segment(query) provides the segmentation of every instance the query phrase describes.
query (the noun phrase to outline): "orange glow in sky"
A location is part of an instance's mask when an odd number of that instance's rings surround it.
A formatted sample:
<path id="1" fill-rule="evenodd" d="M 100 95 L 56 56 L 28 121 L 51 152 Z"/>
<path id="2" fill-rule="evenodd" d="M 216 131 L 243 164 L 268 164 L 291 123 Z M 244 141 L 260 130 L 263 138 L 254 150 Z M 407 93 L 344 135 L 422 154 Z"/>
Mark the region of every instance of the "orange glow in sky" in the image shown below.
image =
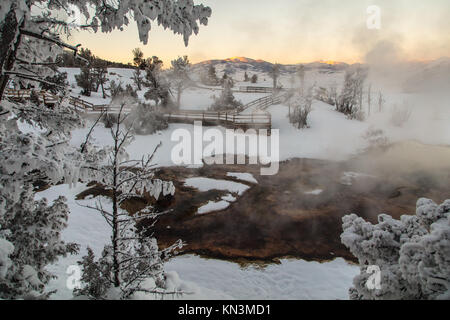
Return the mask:
<path id="1" fill-rule="evenodd" d="M 99 57 L 126 63 L 130 61 L 133 48 L 140 47 L 147 56 L 157 55 L 168 65 L 169 61 L 179 56 L 188 55 L 192 62 L 231 57 L 246 57 L 281 63 L 297 63 L 323 60 L 332 62 L 337 61 L 352 63 L 365 61 L 365 56 L 381 42 L 390 42 L 395 48 L 398 58 L 408 60 L 430 60 L 445 56 L 450 56 L 450 1 L 446 0 L 425 1 L 421 0 L 375 0 L 371 1 L 361 0 L 281 0 L 277 1 L 261 0 L 196 0 L 195 2 L 210 6 L 213 11 L 208 26 L 201 26 L 199 34 L 190 38 L 189 47 L 185 47 L 181 36 L 176 35 L 153 24 L 150 34 L 149 43 L 145 46 L 139 42 L 137 29 L 133 21 L 123 32 L 117 31 L 108 34 L 83 32 L 75 33 L 69 41 L 90 49 Z M 377 5 L 381 10 L 381 28 L 377 30 L 369 30 L 366 23 L 368 16 L 366 10 L 369 5 Z"/>

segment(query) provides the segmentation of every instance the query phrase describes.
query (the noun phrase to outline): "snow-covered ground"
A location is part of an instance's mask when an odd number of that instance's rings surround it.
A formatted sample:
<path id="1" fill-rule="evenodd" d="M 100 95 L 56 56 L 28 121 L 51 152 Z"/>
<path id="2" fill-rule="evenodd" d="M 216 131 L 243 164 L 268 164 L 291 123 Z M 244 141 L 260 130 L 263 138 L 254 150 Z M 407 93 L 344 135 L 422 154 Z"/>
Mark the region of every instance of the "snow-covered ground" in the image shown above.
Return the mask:
<path id="1" fill-rule="evenodd" d="M 386 102 L 381 113 L 374 106 L 369 117 L 363 122 L 348 119 L 323 102 L 315 101 L 308 120 L 309 128 L 301 130 L 294 128 L 288 121 L 289 108 L 284 105 L 275 105 L 268 108 L 272 116 L 272 127 L 279 130 L 280 144 L 280 160 L 301 157 L 334 160 L 346 159 L 366 147 L 369 143 L 364 137 L 368 130 L 381 129 L 384 137 L 390 142 L 416 140 L 423 143 L 450 146 L 450 110 L 442 104 L 448 98 L 429 100 L 427 96 L 402 93 L 394 90 L 383 91 Z M 172 282 L 184 288 L 189 288 L 194 294 L 183 298 L 191 299 L 200 298 L 214 299 L 225 298 L 254 299 L 347 299 L 347 291 L 359 269 L 340 259 L 325 263 L 309 262 L 301 260 L 282 260 L 282 264 L 259 268 L 254 266 L 243 268 L 234 263 L 188 255 L 172 259 L 167 265 L 167 270 L 177 272 L 171 274 Z M 69 189 L 64 185 L 54 187 L 38 194 L 38 197 L 46 197 L 51 201 L 61 194 L 67 197 L 71 211 L 68 228 L 62 233 L 65 240 L 80 243 L 83 254 L 88 244 L 98 255 L 109 238 L 107 225 L 97 213 L 79 206 L 73 197 L 86 187 L 80 183 L 75 189 Z M 193 126 L 188 124 L 170 124 L 168 129 L 149 136 L 137 136 L 127 149 L 132 159 L 138 159 L 151 152 L 159 143 L 163 143 L 153 161 L 160 166 L 172 166 L 171 152 L 176 142 L 171 141 L 171 133 L 177 129 L 186 129 L 193 135 Z M 205 191 L 214 188 L 231 192 L 219 201 L 206 204 L 198 213 L 203 214 L 222 209 L 237 199 L 230 193 L 242 194 L 248 186 L 240 183 L 195 177 L 186 180 L 186 185 Z M 213 96 L 221 93 L 203 88 L 191 88 L 184 92 L 181 99 L 182 109 L 206 110 L 212 104 Z M 49 286 L 59 290 L 53 298 L 71 298 L 71 291 L 66 288 L 67 267 L 76 263 L 80 256 L 63 258 L 56 264 L 49 268 L 59 276 Z M 306 75 L 306 87 L 315 83 L 319 86 L 328 87 L 342 82 L 343 72 L 325 74 L 309 70 Z M 400 128 L 391 123 L 394 107 L 405 102 L 412 111 L 409 120 Z M 100 124 L 93 131 L 92 138 L 100 145 L 112 144 L 110 131 Z M 109 69 L 111 78 L 124 84 L 131 83 L 132 70 Z M 79 146 L 84 140 L 89 128 L 74 131 L 71 143 Z M 235 93 L 236 98 L 244 103 L 258 99 L 266 94 Z M 67 69 L 74 94 L 78 95 L 81 90 L 75 86 L 74 75 L 78 73 L 78 69 Z M 97 104 L 109 103 L 109 99 L 103 99 L 98 92 L 84 99 Z M 289 75 L 283 76 L 279 79 L 285 88 L 299 82 Z M 271 86 L 271 80 L 268 75 L 258 74 L 258 86 Z M 255 177 L 231 173 L 228 175 L 242 181 L 256 183 Z M 243 71 L 238 71 L 233 77 L 238 80 L 243 78 Z M 311 197 L 320 194 L 321 190 L 310 190 Z M 250 84 L 237 81 L 235 86 L 244 86 Z M 343 179 L 351 184 L 351 174 Z M 215 127 L 224 134 L 225 128 Z M 137 93 L 142 98 L 144 90 Z M 378 90 L 374 85 L 374 93 Z"/>
<path id="2" fill-rule="evenodd" d="M 246 185 L 226 180 L 220 180 L 208 178 L 200 177 L 195 177 L 193 178 L 189 178 L 184 181 L 186 186 L 195 188 L 202 192 L 212 190 L 214 189 L 219 190 L 225 190 L 242 195 L 249 187 Z"/>
<path id="3" fill-rule="evenodd" d="M 428 95 L 410 94 L 385 89 L 384 94 L 385 103 L 382 112 L 378 112 L 377 107 L 373 105 L 370 115 L 362 122 L 348 119 L 343 114 L 336 112 L 332 106 L 319 101 L 314 101 L 308 120 L 310 128 L 300 130 L 293 127 L 289 122 L 288 118 L 289 108 L 284 105 L 275 105 L 268 108 L 272 116 L 272 128 L 280 131 L 280 161 L 298 157 L 333 160 L 340 160 L 348 158 L 367 146 L 368 142 L 364 137 L 369 129 L 382 129 L 384 137 L 390 142 L 395 142 L 407 140 L 415 140 L 427 144 L 450 145 L 450 111 L 445 103 L 449 98 L 436 99 L 430 102 Z M 140 158 L 145 154 L 151 153 L 158 143 L 162 141 L 162 146 L 155 158 L 155 163 L 161 166 L 169 166 L 174 165 L 170 157 L 172 148 L 179 142 L 171 141 L 171 133 L 177 129 L 186 129 L 193 135 L 193 126 L 188 124 L 170 124 L 168 129 L 149 136 L 136 136 L 135 141 L 126 149 L 133 158 Z M 214 91 L 201 88 L 189 88 L 183 94 L 181 100 L 181 109 L 206 110 L 213 101 L 213 95 L 220 95 L 220 88 Z M 326 88 L 341 83 L 343 78 L 343 72 L 323 73 L 313 70 L 306 73 L 305 87 L 315 84 Z M 109 69 L 110 79 L 127 84 L 131 84 L 132 69 Z M 411 115 L 407 122 L 400 127 L 394 125 L 391 120 L 395 109 L 400 110 L 405 104 L 411 111 Z M 110 143 L 109 130 L 100 125 L 95 129 L 92 137 L 100 144 Z M 235 93 L 236 98 L 244 103 L 250 102 L 266 95 L 257 93 Z M 291 75 L 281 75 L 279 82 L 286 87 L 298 84 L 298 79 L 292 79 Z M 82 142 L 88 129 L 75 130 L 72 142 L 78 144 Z M 65 68 L 69 75 L 69 83 L 75 87 L 74 92 L 79 93 L 80 89 L 75 86 L 74 74 L 80 73 L 78 69 Z M 93 103 L 108 103 L 110 99 L 102 99 L 99 93 L 93 93 L 91 97 L 81 97 Z M 255 85 L 262 86 L 271 86 L 271 80 L 267 75 L 259 74 L 260 82 Z M 238 70 L 234 76 L 237 80 L 243 78 L 244 71 Z M 376 104 L 376 98 L 377 87 L 373 86 L 373 104 Z M 250 83 L 237 81 L 235 87 L 251 85 Z M 225 127 L 215 127 L 221 131 L 225 136 Z M 142 97 L 146 88 L 137 94 Z M 210 128 L 205 126 L 204 131 Z"/>
<path id="4" fill-rule="evenodd" d="M 179 297 L 167 296 L 168 299 L 339 299 L 348 299 L 347 290 L 351 285 L 353 277 L 359 273 L 359 268 L 346 262 L 340 258 L 330 262 L 323 263 L 283 259 L 280 264 L 264 267 L 250 266 L 243 268 L 234 263 L 212 259 L 206 259 L 191 255 L 172 258 L 165 266 L 169 276 L 170 285 L 190 293 Z M 111 231 L 105 220 L 98 212 L 81 206 L 94 204 L 95 199 L 76 201 L 75 196 L 87 187 L 83 184 L 79 184 L 71 189 L 66 185 L 58 185 L 37 194 L 36 199 L 45 197 L 51 202 L 60 195 L 64 195 L 68 200 L 70 211 L 68 226 L 62 233 L 63 241 L 79 243 L 81 249 L 78 255 L 59 259 L 57 263 L 47 268 L 58 276 L 51 281 L 47 289 L 58 291 L 51 299 L 72 299 L 72 291 L 67 285 L 73 275 L 67 273 L 69 267 L 76 265 L 78 260 L 86 253 L 86 246 L 90 247 L 96 255 L 100 254 L 104 245 L 110 241 Z"/>

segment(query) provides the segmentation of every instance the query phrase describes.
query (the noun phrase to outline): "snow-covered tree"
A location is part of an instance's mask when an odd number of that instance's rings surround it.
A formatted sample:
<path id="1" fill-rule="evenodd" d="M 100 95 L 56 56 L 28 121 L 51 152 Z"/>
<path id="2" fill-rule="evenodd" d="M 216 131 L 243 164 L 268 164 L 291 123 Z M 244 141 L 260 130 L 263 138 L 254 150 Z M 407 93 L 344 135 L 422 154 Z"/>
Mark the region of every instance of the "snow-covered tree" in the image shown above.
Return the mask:
<path id="1" fill-rule="evenodd" d="M 221 95 L 217 98 L 215 98 L 213 103 L 209 110 L 218 111 L 234 110 L 242 108 L 242 103 L 235 98 L 232 91 L 232 87 L 233 83 L 231 78 L 226 78 L 223 83 L 223 89 Z"/>
<path id="2" fill-rule="evenodd" d="M 2 0 L 0 4 L 0 151 L 0 230 L 0 298 L 14 298 L 47 297 L 44 287 L 50 276 L 44 269 L 46 264 L 54 261 L 57 257 L 74 251 L 74 246 L 61 242 L 60 231 L 64 226 L 67 216 L 63 199 L 59 199 L 49 206 L 42 202 L 35 202 L 33 194 L 33 183 L 40 180 L 50 185 L 58 183 L 75 183 L 80 179 L 85 181 L 91 178 L 87 171 L 96 166 L 104 153 L 95 151 L 87 139 L 80 148 L 69 145 L 70 131 L 83 124 L 80 118 L 67 103 L 65 86 L 61 86 L 61 102 L 51 110 L 39 106 L 32 102 L 21 103 L 9 101 L 2 95 L 10 80 L 35 87 L 41 84 L 56 86 L 46 79 L 55 75 L 55 66 L 64 48 L 70 50 L 76 58 L 88 63 L 78 53 L 79 46 L 73 46 L 62 41 L 62 37 L 70 34 L 72 29 L 89 29 L 95 31 L 109 32 L 128 25 L 131 17 L 136 21 L 141 42 L 147 43 L 151 22 L 156 20 L 162 26 L 182 35 L 186 44 L 193 33 L 198 34 L 199 24 L 206 25 L 211 14 L 210 8 L 194 4 L 193 0 L 126 0 L 108 1 L 86 0 Z M 87 18 L 85 25 L 77 25 L 69 20 L 76 16 L 74 8 Z M 23 132 L 18 125 L 18 121 L 24 121 L 38 129 L 31 132 Z M 58 15 L 62 11 L 68 14 L 69 19 L 60 19 Z M 32 262 L 20 253 L 28 253 L 36 261 Z M 23 233 L 27 235 L 26 239 L 19 235 Z M 23 221 L 23 227 L 16 224 Z"/>
<path id="3" fill-rule="evenodd" d="M 269 75 L 273 80 L 273 89 L 276 89 L 278 85 L 277 83 L 281 72 L 281 65 L 277 63 L 275 63 L 272 67 L 270 71 Z"/>
<path id="4" fill-rule="evenodd" d="M 191 65 L 187 56 L 179 57 L 171 62 L 171 68 L 169 71 L 169 76 L 171 83 L 171 85 L 175 90 L 177 94 L 176 104 L 178 108 L 180 107 L 181 97 L 183 91 L 191 84 L 191 80 L 189 77 L 189 70 Z"/>
<path id="5" fill-rule="evenodd" d="M 378 95 L 378 111 L 381 112 L 382 112 L 385 101 L 385 99 L 381 91 L 380 91 Z"/>
<path id="6" fill-rule="evenodd" d="M 346 115 L 351 119 L 356 119 L 361 120 L 365 117 L 362 111 L 362 98 L 364 82 L 367 77 L 367 70 L 361 67 L 356 67 L 354 68 L 350 68 L 346 71 L 344 83 L 342 90 L 337 102 L 336 106 L 336 110 Z"/>
<path id="7" fill-rule="evenodd" d="M 83 270 L 82 281 L 85 285 L 80 289 L 75 290 L 75 295 L 83 295 L 93 299 L 127 299 L 137 292 L 165 294 L 165 283 L 163 264 L 164 260 L 169 258 L 172 252 L 183 245 L 180 240 L 167 249 L 160 251 L 157 244 L 156 239 L 146 234 L 145 224 L 152 226 L 156 217 L 160 214 L 152 206 L 148 206 L 131 215 L 121 208 L 128 199 L 144 198 L 146 193 L 153 197 L 157 200 L 160 196 L 172 196 L 176 190 L 172 183 L 155 179 L 152 159 L 159 146 L 154 151 L 149 157 L 136 161 L 130 160 L 124 148 L 133 140 L 133 133 L 131 128 L 124 130 L 124 122 L 128 117 L 122 113 L 125 103 L 121 101 L 120 110 L 117 117 L 117 121 L 111 129 L 111 135 L 113 139 L 113 146 L 110 152 L 108 165 L 98 169 L 95 173 L 96 180 L 111 194 L 111 199 L 107 201 L 98 200 L 96 207 L 87 207 L 97 210 L 106 220 L 111 229 L 111 243 L 105 246 L 101 257 L 97 261 L 90 250 L 80 263 Z"/>
<path id="8" fill-rule="evenodd" d="M 244 77 L 244 82 L 249 82 L 250 80 L 249 76 L 248 76 L 247 72 L 245 72 Z"/>
<path id="9" fill-rule="evenodd" d="M 312 87 L 306 96 L 300 93 L 298 94 L 294 94 L 290 99 L 289 105 L 293 107 L 293 111 L 290 114 L 290 122 L 294 125 L 299 129 L 302 129 L 308 127 L 308 117 L 312 109 L 312 100 L 313 102 L 312 93 Z"/>
<path id="10" fill-rule="evenodd" d="M 132 51 L 133 55 L 133 64 L 135 68 L 135 70 L 133 74 L 133 80 L 138 90 L 142 90 L 142 88 L 144 77 L 143 72 L 146 68 L 146 59 L 144 58 L 144 54 L 140 48 L 136 48 Z"/>
<path id="11" fill-rule="evenodd" d="M 51 275 L 45 269 L 46 265 L 55 261 L 59 256 L 75 252 L 76 246 L 61 241 L 60 234 L 66 223 L 68 211 L 63 198 L 58 199 L 48 207 L 46 201 L 34 201 L 34 183 L 39 182 L 45 186 L 63 182 L 71 184 L 89 177 L 86 168 L 94 166 L 102 157 L 102 153 L 92 152 L 92 147 L 88 142 L 83 149 L 69 145 L 70 131 L 82 124 L 81 120 L 75 112 L 63 106 L 47 109 L 30 102 L 24 103 L 13 103 L 3 100 L 0 106 L 0 184 L 0 237 L 2 243 L 13 248 L 9 255 L 9 263 L 6 270 L 0 276 L 0 298 L 15 298 L 46 297 L 49 293 L 44 291 L 44 286 L 49 280 Z M 21 120 L 31 126 L 35 126 L 36 130 L 23 132 L 17 124 Z"/>
<path id="12" fill-rule="evenodd" d="M 131 16 L 135 21 L 138 28 L 140 41 L 147 44 L 152 21 L 156 21 L 163 27 L 183 36 L 186 46 L 190 36 L 199 32 L 199 24 L 206 25 L 211 14 L 211 9 L 202 5 L 195 5 L 193 0 L 126 0 L 108 1 L 86 0 L 62 0 L 58 1 L 48 0 L 3 0 L 0 7 L 0 97 L 11 76 L 18 76 L 22 78 L 39 82 L 46 77 L 41 73 L 36 77 L 36 68 L 43 69 L 42 63 L 48 63 L 48 58 L 54 58 L 62 51 L 51 48 L 64 47 L 76 51 L 78 47 L 67 45 L 60 40 L 60 33 L 69 33 L 73 27 L 109 32 L 129 25 Z M 55 13 L 62 11 L 66 12 L 70 17 L 75 15 L 74 7 L 86 17 L 86 24 L 78 26 L 68 20 L 61 20 Z M 55 46 L 48 46 L 51 42 Z M 89 8 L 93 9 L 93 13 L 90 12 Z"/>
<path id="13" fill-rule="evenodd" d="M 201 74 L 201 82 L 205 85 L 216 86 L 219 84 L 219 80 L 217 76 L 215 67 L 212 65 L 210 65 L 206 71 Z"/>
<path id="14" fill-rule="evenodd" d="M 305 66 L 303 65 L 299 65 L 296 70 L 297 76 L 299 77 L 300 81 L 300 91 L 302 95 L 304 93 L 304 89 L 305 73 Z"/>
<path id="15" fill-rule="evenodd" d="M 131 128 L 135 134 L 142 135 L 149 135 L 161 130 L 168 129 L 168 123 L 166 118 L 165 118 L 163 113 L 159 109 L 149 104 L 142 103 L 138 103 L 132 110 L 125 122 L 126 127 Z"/>
<path id="16" fill-rule="evenodd" d="M 82 89 L 81 94 L 85 96 L 91 96 L 91 92 L 96 90 L 96 76 L 93 71 L 93 70 L 90 65 L 81 68 L 81 71 L 79 75 L 75 75 L 76 82 L 78 86 Z"/>
<path id="17" fill-rule="evenodd" d="M 145 99 L 149 100 L 154 101 L 156 106 L 161 106 L 165 108 L 173 106 L 173 102 L 171 98 L 170 84 L 166 77 L 162 73 L 163 61 L 154 55 L 152 58 L 147 59 L 146 66 L 146 75 L 144 83 L 144 86 L 148 88 L 144 95 Z"/>
<path id="18" fill-rule="evenodd" d="M 55 70 L 55 74 L 52 76 L 47 76 L 44 83 L 41 84 L 41 89 L 47 91 L 48 91 L 56 95 L 57 94 L 63 94 L 65 89 L 68 85 L 67 78 L 67 72 L 60 72 L 59 70 Z"/>
<path id="19" fill-rule="evenodd" d="M 10 299 L 18 297 L 27 298 L 46 298 L 50 293 L 44 293 L 45 286 L 53 276 L 45 267 L 50 264 L 56 262 L 59 257 L 78 252 L 78 246 L 73 243 L 64 243 L 60 238 L 60 233 L 66 226 L 69 210 L 63 197 L 58 198 L 49 206 L 46 200 L 34 201 L 34 193 L 28 184 L 20 195 L 21 201 L 15 203 L 3 219 L 10 228 L 4 234 L 4 239 L 14 244 L 14 249 L 9 255 L 11 266 L 3 277 L 0 276 L 0 297 L 4 299 Z"/>
<path id="20" fill-rule="evenodd" d="M 373 225 L 354 214 L 343 216 L 343 232 L 341 236 L 342 243 L 349 248 L 352 254 L 358 258 L 361 273 L 354 278 L 353 283 L 354 287 L 350 289 L 350 298 L 355 299 L 450 299 L 450 199 L 437 206 L 432 200 L 422 198 L 417 201 L 416 215 L 402 215 L 399 221 L 386 214 L 379 215 L 377 224 Z M 380 272 L 379 285 L 378 289 L 372 282 L 373 272 L 368 268 L 372 266 L 379 268 Z"/>
<path id="21" fill-rule="evenodd" d="M 107 76 L 108 74 L 108 70 L 104 61 L 99 60 L 95 62 L 93 71 L 96 89 L 95 90 L 96 93 L 100 87 L 102 90 L 102 95 L 103 99 L 107 98 L 107 95 L 105 89 L 105 84 L 109 81 Z"/>

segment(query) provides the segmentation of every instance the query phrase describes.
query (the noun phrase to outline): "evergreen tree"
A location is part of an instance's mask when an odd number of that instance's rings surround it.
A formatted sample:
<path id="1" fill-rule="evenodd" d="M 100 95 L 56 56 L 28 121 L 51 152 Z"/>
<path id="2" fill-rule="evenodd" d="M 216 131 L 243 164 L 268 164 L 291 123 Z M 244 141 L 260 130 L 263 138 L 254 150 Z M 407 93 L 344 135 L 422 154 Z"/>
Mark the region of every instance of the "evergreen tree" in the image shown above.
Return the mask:
<path id="1" fill-rule="evenodd" d="M 248 72 L 245 72 L 244 77 L 244 82 L 248 82 L 249 81 L 249 77 L 247 73 Z"/>
<path id="2" fill-rule="evenodd" d="M 144 82 L 144 86 L 148 88 L 148 89 L 144 95 L 145 99 L 154 101 L 156 106 L 169 107 L 173 106 L 172 98 L 171 100 L 170 84 L 167 80 L 162 74 L 161 70 L 164 62 L 154 55 L 152 58 L 147 59 L 146 66 L 146 77 Z"/>
<path id="3" fill-rule="evenodd" d="M 105 89 L 105 84 L 109 81 L 107 76 L 108 74 L 108 70 L 104 61 L 96 61 L 94 65 L 93 75 L 95 83 L 95 92 L 98 92 L 99 86 L 102 90 L 102 95 L 103 99 L 107 98 L 106 92 Z"/>
<path id="4" fill-rule="evenodd" d="M 179 57 L 171 62 L 172 66 L 170 71 L 169 76 L 171 80 L 172 87 L 176 90 L 177 95 L 176 104 L 178 108 L 180 107 L 181 95 L 185 88 L 190 85 L 191 81 L 189 77 L 189 70 L 191 65 L 187 56 Z"/>
<path id="5" fill-rule="evenodd" d="M 133 53 L 133 64 L 135 68 L 135 70 L 133 74 L 133 80 L 139 91 L 142 90 L 142 86 L 144 78 L 143 76 L 143 72 L 146 68 L 146 61 L 144 57 L 144 54 L 140 48 L 135 48 L 132 53 Z"/>
<path id="6" fill-rule="evenodd" d="M 10 80 L 35 87 L 39 84 L 56 85 L 45 80 L 55 75 L 54 67 L 64 48 L 71 51 L 75 59 L 82 60 L 84 67 L 88 62 L 79 53 L 79 46 L 73 46 L 62 41 L 61 37 L 69 35 L 72 29 L 78 27 L 95 31 L 110 32 L 129 24 L 131 15 L 136 22 L 140 39 L 143 43 L 147 43 L 151 22 L 156 20 L 160 24 L 178 34 L 182 34 L 186 45 L 190 36 L 198 32 L 199 24 L 206 25 L 212 9 L 196 4 L 191 0 L 127 0 L 107 1 L 85 0 L 78 1 L 66 0 L 55 1 L 45 0 L 3 0 L 0 5 L 0 151 L 0 230 L 0 298 L 35 298 L 48 296 L 44 287 L 51 275 L 45 271 L 45 265 L 56 260 L 58 256 L 73 252 L 76 247 L 61 242 L 60 234 L 67 218 L 67 211 L 62 198 L 49 205 L 34 200 L 33 182 L 44 181 L 49 185 L 60 183 L 73 183 L 92 179 L 86 172 L 97 165 L 104 154 L 96 151 L 89 142 L 89 134 L 81 148 L 70 145 L 70 132 L 83 124 L 79 115 L 70 108 L 65 99 L 53 110 L 38 107 L 32 102 L 10 102 L 2 95 Z M 56 13 L 63 11 L 74 17 L 72 5 L 86 17 L 86 25 L 79 26 L 60 19 Z M 18 126 L 19 120 L 41 128 L 33 132 L 23 133 Z"/>
<path id="7" fill-rule="evenodd" d="M 210 65 L 207 70 L 206 73 L 202 74 L 201 79 L 202 83 L 206 85 L 215 86 L 216 86 L 219 84 L 219 80 L 217 76 L 215 67 L 212 65 Z"/>
<path id="8" fill-rule="evenodd" d="M 178 241 L 167 249 L 160 252 L 155 238 L 146 235 L 149 229 L 143 228 L 144 224 L 152 225 L 154 219 L 159 215 L 152 206 L 148 206 L 131 216 L 121 208 L 123 203 L 129 199 L 144 198 L 146 192 L 157 200 L 160 196 L 173 196 L 175 188 L 172 182 L 166 182 L 154 178 L 154 170 L 152 164 L 152 160 L 159 146 L 155 150 L 151 156 L 135 161 L 128 159 L 125 148 L 133 138 L 132 129 L 123 130 L 124 121 L 127 117 L 121 112 L 126 104 L 122 102 L 118 116 L 117 121 L 111 129 L 111 135 L 113 139 L 113 146 L 109 154 L 110 163 L 93 173 L 98 181 L 111 193 L 112 209 L 108 210 L 102 200 L 98 200 L 96 207 L 87 207 L 96 210 L 104 217 L 111 228 L 111 243 L 105 246 L 101 257 L 96 261 L 90 249 L 87 255 L 79 262 L 83 270 L 82 281 L 84 285 L 81 289 L 76 289 L 74 294 L 86 296 L 92 299 L 127 299 L 137 292 L 157 294 L 167 294 L 165 288 L 163 262 L 168 259 L 173 251 L 182 246 L 182 242 Z M 153 281 L 149 288 L 149 280 Z M 138 222 L 141 228 L 137 228 Z"/>
<path id="9" fill-rule="evenodd" d="M 236 100 L 233 94 L 232 89 L 232 79 L 230 78 L 226 78 L 223 83 L 223 89 L 221 94 L 217 99 L 216 97 L 214 102 L 210 108 L 210 110 L 218 111 L 233 110 L 237 110 L 241 109 L 243 105 L 242 104 L 241 102 Z"/>
<path id="10" fill-rule="evenodd" d="M 91 96 L 91 92 L 96 90 L 96 76 L 93 70 L 90 65 L 89 66 L 83 67 L 82 66 L 81 71 L 79 75 L 75 75 L 75 77 L 77 84 L 80 88 L 82 88 L 81 94 L 87 96 Z"/>

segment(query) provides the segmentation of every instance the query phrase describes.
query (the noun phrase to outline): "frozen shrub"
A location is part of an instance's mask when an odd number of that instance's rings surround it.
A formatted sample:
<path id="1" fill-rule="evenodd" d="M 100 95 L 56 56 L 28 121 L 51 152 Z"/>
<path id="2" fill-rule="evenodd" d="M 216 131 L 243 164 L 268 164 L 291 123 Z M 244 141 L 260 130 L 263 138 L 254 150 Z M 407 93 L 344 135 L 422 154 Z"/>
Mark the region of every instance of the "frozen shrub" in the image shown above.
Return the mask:
<path id="1" fill-rule="evenodd" d="M 297 94 L 291 98 L 291 102 L 293 106 L 293 110 L 290 116 L 290 121 L 296 128 L 301 129 L 308 127 L 308 116 L 312 109 L 312 98 L 309 94 L 305 97 Z"/>
<path id="2" fill-rule="evenodd" d="M 351 68 L 346 72 L 345 77 L 343 88 L 341 93 L 337 99 L 336 103 L 335 103 L 337 111 L 343 113 L 351 119 L 364 120 L 364 115 L 362 111 L 362 105 L 363 87 L 365 80 L 367 76 L 367 70 L 360 67 L 355 68 Z"/>
<path id="3" fill-rule="evenodd" d="M 126 127 L 132 128 L 134 133 L 140 135 L 149 135 L 161 130 L 168 129 L 168 123 L 166 119 L 160 109 L 153 106 L 149 104 L 139 103 L 133 110 L 128 117 L 125 122 Z"/>
<path id="4" fill-rule="evenodd" d="M 239 109 L 243 106 L 241 102 L 235 99 L 235 98 L 232 91 L 232 79 L 226 78 L 224 81 L 223 85 L 223 89 L 221 94 L 219 97 L 214 99 L 215 100 L 213 104 L 211 105 L 210 110 L 216 111 L 220 111 L 233 110 Z"/>
<path id="5" fill-rule="evenodd" d="M 111 98 L 113 99 L 117 97 L 124 92 L 124 90 L 121 82 L 117 83 L 113 80 L 110 83 L 110 89 L 109 87 Z"/>
<path id="6" fill-rule="evenodd" d="M 431 200 L 423 198 L 417 200 L 416 215 L 403 215 L 398 221 L 385 214 L 378 215 L 378 224 L 373 225 L 354 214 L 343 216 L 343 232 L 341 236 L 342 243 L 349 248 L 352 254 L 358 258 L 361 273 L 354 278 L 353 283 L 354 287 L 350 289 L 350 298 L 355 299 L 450 299 L 450 199 L 438 206 Z M 368 272 L 369 266 L 377 266 L 380 271 L 380 287 L 372 289 L 367 283 L 372 274 Z"/>
<path id="7" fill-rule="evenodd" d="M 394 126 L 398 127 L 402 127 L 410 118 L 412 113 L 411 109 L 404 102 L 403 107 L 399 108 L 397 105 L 393 108 L 391 116 L 390 123 Z"/>
<path id="8" fill-rule="evenodd" d="M 363 137 L 368 143 L 368 149 L 378 148 L 382 148 L 387 146 L 388 144 L 388 140 L 383 130 L 379 129 L 375 129 L 375 128 L 371 126 L 366 132 L 363 136 Z"/>

